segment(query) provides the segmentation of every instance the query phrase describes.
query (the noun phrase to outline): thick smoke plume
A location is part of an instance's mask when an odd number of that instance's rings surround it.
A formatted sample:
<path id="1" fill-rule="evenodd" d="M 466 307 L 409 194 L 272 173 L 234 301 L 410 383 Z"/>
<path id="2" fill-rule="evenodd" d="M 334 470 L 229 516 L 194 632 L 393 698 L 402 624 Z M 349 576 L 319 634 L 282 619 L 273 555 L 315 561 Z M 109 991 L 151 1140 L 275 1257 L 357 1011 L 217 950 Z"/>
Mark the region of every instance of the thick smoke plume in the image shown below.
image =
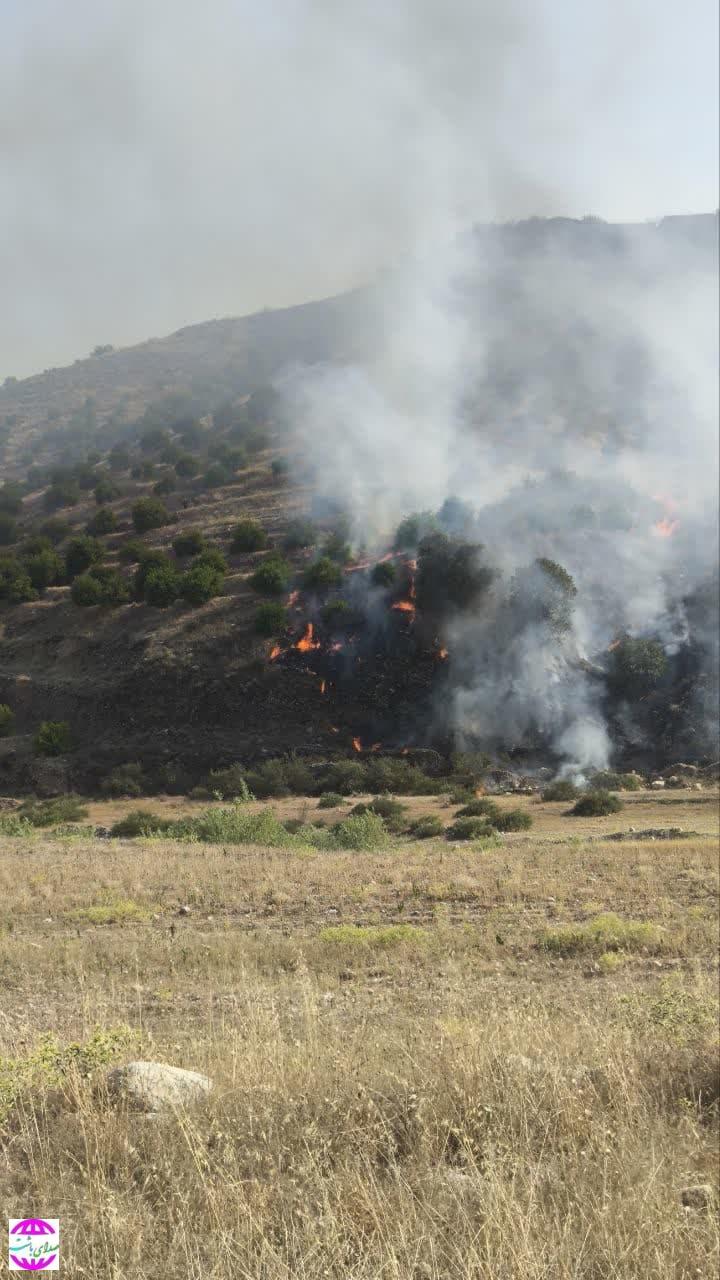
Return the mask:
<path id="1" fill-rule="evenodd" d="M 717 650 L 713 607 L 688 620 L 687 605 L 717 574 L 716 227 L 714 217 L 634 227 L 612 227 L 594 220 L 535 222 L 476 231 L 406 262 L 368 297 L 365 314 L 350 337 L 360 356 L 344 367 L 297 369 L 283 381 L 289 415 L 318 490 L 350 512 L 356 543 L 384 552 L 400 519 L 411 511 L 438 510 L 450 497 L 460 515 L 459 534 L 483 546 L 480 557 L 496 571 L 494 587 L 473 612 L 459 612 L 447 631 L 453 666 L 452 697 L 437 713 L 459 742 L 509 750 L 530 743 L 554 753 L 568 773 L 606 766 L 615 750 L 604 709 L 603 658 L 618 636 L 653 638 L 671 659 L 691 641 L 704 667 L 705 727 L 692 746 L 697 753 L 713 751 Z M 514 580 L 540 558 L 557 562 L 571 575 L 578 589 L 561 636 L 547 619 L 512 606 Z M 623 739 L 638 743 L 642 735 L 628 707 Z"/>

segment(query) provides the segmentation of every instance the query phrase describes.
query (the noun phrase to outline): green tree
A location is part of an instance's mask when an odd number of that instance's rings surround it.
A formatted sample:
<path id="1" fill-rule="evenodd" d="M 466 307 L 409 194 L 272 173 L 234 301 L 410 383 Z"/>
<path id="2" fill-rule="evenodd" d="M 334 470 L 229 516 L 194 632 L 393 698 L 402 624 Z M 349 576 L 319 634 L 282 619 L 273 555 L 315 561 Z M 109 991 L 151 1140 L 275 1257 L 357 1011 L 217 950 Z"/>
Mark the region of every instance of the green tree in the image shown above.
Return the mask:
<path id="1" fill-rule="evenodd" d="M 25 563 L 26 570 L 33 587 L 37 590 L 42 590 L 49 586 L 57 584 L 62 580 L 63 572 L 63 562 L 58 553 L 51 549 L 44 549 L 29 557 Z"/>
<path id="2" fill-rule="evenodd" d="M 231 533 L 231 542 L 230 549 L 233 554 L 237 553 L 252 552 L 263 549 L 267 546 L 268 539 L 267 534 L 260 524 L 255 519 L 247 518 L 240 521 L 233 529 Z"/>
<path id="3" fill-rule="evenodd" d="M 108 507 L 100 507 L 91 518 L 86 527 L 88 534 L 95 536 L 108 534 L 114 531 L 117 526 L 117 518 L 113 510 Z"/>
<path id="4" fill-rule="evenodd" d="M 207 545 L 206 540 L 201 530 L 196 528 L 190 528 L 179 533 L 174 539 L 172 544 L 175 554 L 179 557 L 194 557 L 204 551 Z"/>
<path id="5" fill-rule="evenodd" d="M 72 742 L 70 727 L 67 721 L 43 721 L 40 726 L 35 736 L 34 743 L 35 754 L 46 756 L 56 756 L 64 754 L 70 749 Z"/>
<path id="6" fill-rule="evenodd" d="M 170 516 L 164 504 L 158 498 L 147 497 L 136 500 L 132 508 L 132 520 L 136 532 L 141 533 L 164 526 L 170 521 Z"/>
<path id="7" fill-rule="evenodd" d="M 103 559 L 104 551 L 101 543 L 95 538 L 89 535 L 80 535 L 71 539 L 68 543 L 65 554 L 65 574 L 69 581 Z"/>
<path id="8" fill-rule="evenodd" d="M 285 630 L 288 622 L 288 616 L 286 608 L 282 604 L 275 602 L 267 602 L 259 606 L 255 616 L 255 631 L 259 634 L 265 636 L 274 636 Z"/>
<path id="9" fill-rule="evenodd" d="M 654 689 L 666 673 L 668 664 L 666 655 L 661 645 L 650 639 L 635 639 L 627 637 L 613 650 L 610 682 L 616 693 L 631 701 L 638 700 Z"/>
<path id="10" fill-rule="evenodd" d="M 197 562 L 182 577 L 180 589 L 185 600 L 195 606 L 200 606 L 221 593 L 224 581 L 224 574 L 210 564 Z"/>
<path id="11" fill-rule="evenodd" d="M 250 578 L 250 584 L 259 593 L 269 595 L 281 595 L 287 590 L 291 568 L 282 559 L 272 557 L 264 561 Z"/>
<path id="12" fill-rule="evenodd" d="M 12 736 L 15 730 L 15 713 L 8 704 L 0 704 L 0 737 L 5 737 Z"/>
<path id="13" fill-rule="evenodd" d="M 153 565 L 145 575 L 143 594 L 145 601 L 153 607 L 162 608 L 168 607 L 176 601 L 180 593 L 181 587 L 181 577 L 171 565 Z"/>

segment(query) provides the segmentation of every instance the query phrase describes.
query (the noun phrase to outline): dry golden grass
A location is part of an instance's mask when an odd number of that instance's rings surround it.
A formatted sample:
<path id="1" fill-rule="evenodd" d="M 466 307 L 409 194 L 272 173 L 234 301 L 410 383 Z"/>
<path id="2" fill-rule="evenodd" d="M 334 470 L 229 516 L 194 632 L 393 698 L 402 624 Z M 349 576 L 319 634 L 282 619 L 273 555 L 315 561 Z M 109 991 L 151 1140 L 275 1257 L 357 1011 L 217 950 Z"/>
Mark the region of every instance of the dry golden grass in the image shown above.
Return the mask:
<path id="1" fill-rule="evenodd" d="M 585 839 L 599 825 L 546 815 L 541 838 L 525 832 L 484 851 L 439 840 L 398 844 L 383 853 L 326 853 L 142 841 L 4 839 L 0 854 L 0 966 L 5 994 L 0 1021 L 0 1198 L 6 1216 L 32 1213 L 61 1217 L 67 1274 L 93 1277 L 240 1280 L 487 1280 L 674 1280 L 717 1275 L 718 1243 L 714 1210 L 683 1208 L 681 1187 L 714 1182 L 717 1168 L 717 850 L 714 838 L 610 844 Z M 155 1119 L 111 1108 L 98 1085 L 106 1058 L 148 1057 L 207 1072 L 216 1083 L 207 1104 Z M 682 824 L 673 805 L 641 823 L 629 806 L 602 828 Z M 425 797 L 410 802 L 414 812 L 442 811 Z M 104 806 L 104 818 L 133 806 Z M 282 804 L 289 817 L 303 802 Z"/>

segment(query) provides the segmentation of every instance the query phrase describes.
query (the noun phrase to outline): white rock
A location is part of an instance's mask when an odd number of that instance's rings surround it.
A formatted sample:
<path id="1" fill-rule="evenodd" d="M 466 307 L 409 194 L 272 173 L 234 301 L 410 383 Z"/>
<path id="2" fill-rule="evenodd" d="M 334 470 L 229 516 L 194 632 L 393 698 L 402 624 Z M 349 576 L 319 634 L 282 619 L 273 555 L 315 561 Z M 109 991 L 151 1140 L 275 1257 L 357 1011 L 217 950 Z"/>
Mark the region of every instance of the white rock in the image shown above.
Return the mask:
<path id="1" fill-rule="evenodd" d="M 198 1073 L 169 1065 L 155 1062 L 138 1060 L 112 1069 L 106 1076 L 107 1089 L 111 1096 L 124 1099 L 135 1109 L 154 1112 L 165 1106 L 180 1107 L 198 1100 L 206 1095 L 212 1087 L 212 1081 L 207 1077 Z"/>

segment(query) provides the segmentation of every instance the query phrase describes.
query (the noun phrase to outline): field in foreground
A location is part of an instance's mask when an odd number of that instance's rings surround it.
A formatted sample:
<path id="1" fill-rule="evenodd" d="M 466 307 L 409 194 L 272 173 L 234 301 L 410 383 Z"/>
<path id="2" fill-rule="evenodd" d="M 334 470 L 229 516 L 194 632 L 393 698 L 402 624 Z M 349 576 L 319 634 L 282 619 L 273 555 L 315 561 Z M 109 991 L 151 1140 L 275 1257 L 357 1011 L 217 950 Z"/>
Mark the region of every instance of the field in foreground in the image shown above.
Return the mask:
<path id="1" fill-rule="evenodd" d="M 406 841 L 381 852 L 326 852 L 166 842 L 4 838 L 0 854 L 0 961 L 5 996 L 0 1017 L 0 1201 L 4 1216 L 60 1216 L 66 1273 L 93 1277 L 276 1280 L 347 1277 L 353 1280 L 671 1279 L 717 1275 L 716 1205 L 683 1206 L 682 1189 L 715 1182 L 718 1159 L 716 808 L 679 793 L 605 819 L 578 823 L 561 817 L 562 806 L 545 806 L 536 831 L 503 837 L 494 847 Z M 207 1072 L 215 1082 L 208 1104 L 155 1119 L 112 1108 L 98 1084 L 107 1063 L 146 1057 Z M 629 826 L 682 825 L 702 832 L 690 839 L 605 843 L 591 836 Z"/>

